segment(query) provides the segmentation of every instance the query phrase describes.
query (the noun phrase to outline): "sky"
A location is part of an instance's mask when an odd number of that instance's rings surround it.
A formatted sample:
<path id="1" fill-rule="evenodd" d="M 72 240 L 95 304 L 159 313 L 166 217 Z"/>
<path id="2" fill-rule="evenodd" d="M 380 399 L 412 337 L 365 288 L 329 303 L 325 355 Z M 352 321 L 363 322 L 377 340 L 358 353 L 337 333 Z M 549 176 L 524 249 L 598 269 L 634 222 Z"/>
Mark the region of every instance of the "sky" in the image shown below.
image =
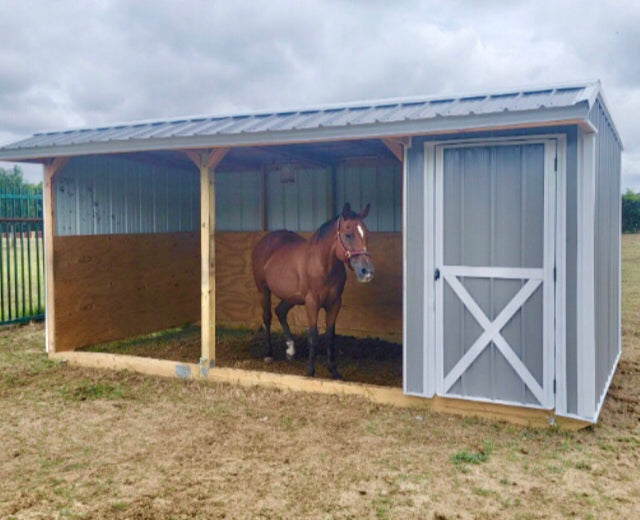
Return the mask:
<path id="1" fill-rule="evenodd" d="M 622 161 L 622 187 L 640 190 L 640 1 L 582 0 L 578 1 L 364 0 L 250 0 L 110 0 L 74 1 L 0 0 L 0 146 L 40 131 L 101 125 L 124 121 L 283 108 L 382 98 L 478 92 L 516 87 L 601 79 L 608 106 L 625 146 Z M 22 166 L 29 180 L 41 179 L 41 166 Z"/>

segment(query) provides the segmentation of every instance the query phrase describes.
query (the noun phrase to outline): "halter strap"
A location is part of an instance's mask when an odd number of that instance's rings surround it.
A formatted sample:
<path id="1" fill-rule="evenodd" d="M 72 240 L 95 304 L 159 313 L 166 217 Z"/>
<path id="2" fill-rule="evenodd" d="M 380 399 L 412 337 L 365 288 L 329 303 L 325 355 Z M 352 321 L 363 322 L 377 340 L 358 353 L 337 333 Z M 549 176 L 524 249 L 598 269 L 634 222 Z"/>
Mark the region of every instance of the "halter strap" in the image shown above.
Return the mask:
<path id="1" fill-rule="evenodd" d="M 345 263 L 348 263 L 351 258 L 358 256 L 372 256 L 365 250 L 352 250 L 347 247 L 344 242 L 340 233 L 340 226 L 342 219 L 342 215 L 340 215 L 337 221 L 336 232 L 336 236 L 337 240 L 344 251 L 345 255 Z"/>

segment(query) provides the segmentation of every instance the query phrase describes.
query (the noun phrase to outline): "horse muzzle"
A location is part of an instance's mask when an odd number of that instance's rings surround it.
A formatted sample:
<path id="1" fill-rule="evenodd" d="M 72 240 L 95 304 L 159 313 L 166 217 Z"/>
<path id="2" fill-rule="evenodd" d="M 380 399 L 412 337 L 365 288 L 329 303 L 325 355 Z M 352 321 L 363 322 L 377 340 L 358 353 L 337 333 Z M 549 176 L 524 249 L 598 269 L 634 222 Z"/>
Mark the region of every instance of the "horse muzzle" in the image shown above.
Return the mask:
<path id="1" fill-rule="evenodd" d="M 373 264 L 370 259 L 369 255 L 361 255 L 359 256 L 355 256 L 350 259 L 350 266 L 354 272 L 355 275 L 358 282 L 363 283 L 367 283 L 372 281 L 374 277 L 375 272 Z"/>

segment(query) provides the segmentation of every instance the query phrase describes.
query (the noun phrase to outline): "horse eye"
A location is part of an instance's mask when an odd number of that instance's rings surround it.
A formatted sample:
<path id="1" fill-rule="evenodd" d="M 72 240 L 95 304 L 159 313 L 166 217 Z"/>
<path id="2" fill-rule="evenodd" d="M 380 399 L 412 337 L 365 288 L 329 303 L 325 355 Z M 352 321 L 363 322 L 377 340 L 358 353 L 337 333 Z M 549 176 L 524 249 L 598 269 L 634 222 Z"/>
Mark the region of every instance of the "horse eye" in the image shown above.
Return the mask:
<path id="1" fill-rule="evenodd" d="M 345 237 L 350 240 L 354 238 L 354 235 L 351 233 L 347 233 L 349 234 L 345 234 Z"/>

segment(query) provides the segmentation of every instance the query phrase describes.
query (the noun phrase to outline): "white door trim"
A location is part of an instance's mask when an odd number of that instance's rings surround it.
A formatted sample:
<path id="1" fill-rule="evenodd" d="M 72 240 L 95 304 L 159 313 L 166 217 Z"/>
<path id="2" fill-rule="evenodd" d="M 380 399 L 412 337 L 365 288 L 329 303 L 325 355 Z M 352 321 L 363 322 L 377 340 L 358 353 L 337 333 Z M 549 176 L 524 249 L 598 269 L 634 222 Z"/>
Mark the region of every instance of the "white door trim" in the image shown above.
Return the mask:
<path id="1" fill-rule="evenodd" d="M 432 286 L 435 263 L 434 249 L 430 242 L 434 240 L 435 230 L 435 143 L 425 142 L 424 147 L 424 169 L 425 173 L 424 192 L 424 231 L 423 242 L 425 249 L 425 268 L 423 298 L 423 307 L 425 315 L 423 322 L 423 343 L 424 347 L 423 368 L 423 389 L 425 397 L 433 397 L 436 392 L 436 368 L 437 364 L 435 344 L 436 338 L 435 316 L 436 304 L 434 291 L 428 290 Z"/>

